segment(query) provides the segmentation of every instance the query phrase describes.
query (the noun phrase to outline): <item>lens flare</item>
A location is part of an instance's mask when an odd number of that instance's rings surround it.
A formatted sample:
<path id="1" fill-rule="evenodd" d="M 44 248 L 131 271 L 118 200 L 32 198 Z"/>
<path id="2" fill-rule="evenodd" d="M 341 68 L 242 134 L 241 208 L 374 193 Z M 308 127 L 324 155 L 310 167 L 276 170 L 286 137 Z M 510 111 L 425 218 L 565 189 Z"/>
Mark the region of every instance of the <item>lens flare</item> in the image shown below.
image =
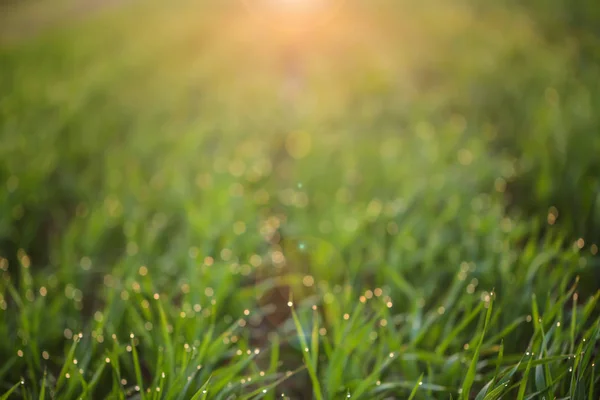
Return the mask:
<path id="1" fill-rule="evenodd" d="M 291 31 L 303 31 L 331 23 L 342 7 L 345 0 L 243 0 L 246 9 L 265 23 L 278 30 Z"/>

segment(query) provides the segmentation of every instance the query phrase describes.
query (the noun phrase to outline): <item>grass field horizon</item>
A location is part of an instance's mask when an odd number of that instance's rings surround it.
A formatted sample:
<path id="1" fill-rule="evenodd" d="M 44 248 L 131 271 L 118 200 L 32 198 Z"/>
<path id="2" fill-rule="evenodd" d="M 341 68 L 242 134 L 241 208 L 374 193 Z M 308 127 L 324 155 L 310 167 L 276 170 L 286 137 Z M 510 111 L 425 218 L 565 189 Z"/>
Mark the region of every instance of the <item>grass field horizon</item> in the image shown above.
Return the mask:
<path id="1" fill-rule="evenodd" d="M 507 0 L 492 4 L 477 0 L 413 0 L 175 1 L 149 2 L 57 2 L 55 9 L 41 2 L 6 2 L 0 44 L 0 367 L 0 399 L 448 399 L 597 399 L 600 394 L 599 360 L 600 131 L 600 8 L 584 1 L 575 6 L 561 0 L 523 5 Z"/>

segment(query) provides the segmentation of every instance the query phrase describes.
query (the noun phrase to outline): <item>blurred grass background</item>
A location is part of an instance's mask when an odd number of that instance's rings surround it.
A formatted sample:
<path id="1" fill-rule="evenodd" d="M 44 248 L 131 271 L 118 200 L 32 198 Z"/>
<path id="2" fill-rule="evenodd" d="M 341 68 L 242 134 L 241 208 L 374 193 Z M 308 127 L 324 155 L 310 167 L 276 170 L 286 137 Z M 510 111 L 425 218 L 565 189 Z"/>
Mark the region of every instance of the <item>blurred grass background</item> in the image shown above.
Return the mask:
<path id="1" fill-rule="evenodd" d="M 2 3 L 0 64 L 0 245 L 2 334 L 0 380 L 7 391 L 22 375 L 30 384 L 21 396 L 36 399 L 44 369 L 59 380 L 68 357 L 66 339 L 81 331 L 89 335 L 81 357 L 90 371 L 109 351 L 112 359 L 128 356 L 129 350 L 111 350 L 108 337 L 141 336 L 140 351 L 146 382 L 158 379 L 160 367 L 181 376 L 186 352 L 168 348 L 229 334 L 231 322 L 258 313 L 235 345 L 229 338 L 202 354 L 206 370 L 190 391 L 220 372 L 237 348 L 267 346 L 267 333 L 278 332 L 283 341 L 298 330 L 289 316 L 288 295 L 323 308 L 320 324 L 335 336 L 330 346 L 355 358 L 344 365 L 327 350 L 322 381 L 327 398 L 356 390 L 367 398 L 406 394 L 406 384 L 368 392 L 358 384 L 390 352 L 405 346 L 421 355 L 393 369 L 388 377 L 414 382 L 425 369 L 430 385 L 426 398 L 458 389 L 464 372 L 445 350 L 468 358 L 484 323 L 467 317 L 493 291 L 502 310 L 494 315 L 492 337 L 531 313 L 531 295 L 557 319 L 559 300 L 579 275 L 578 296 L 592 301 L 568 338 L 556 334 L 555 356 L 573 352 L 574 342 L 593 322 L 600 279 L 596 257 L 600 224 L 599 45 L 600 8 L 591 1 L 512 2 L 379 0 L 334 2 L 301 13 L 277 2 L 176 0 L 172 2 L 76 3 L 8 2 Z M 348 327 L 358 342 L 350 345 L 339 338 L 341 315 L 363 302 L 359 296 L 378 287 L 386 298 L 376 318 L 387 312 L 370 346 L 360 350 L 362 325 Z M 524 354 L 538 330 L 529 324 L 512 329 L 504 341 L 505 354 Z M 303 372 L 285 388 L 293 398 L 309 398 L 316 381 Z M 154 315 L 148 302 L 159 292 L 167 310 Z M 112 385 L 97 386 L 98 393 L 117 396 L 121 374 Z M 304 363 L 298 354 L 280 360 L 290 371 Z M 71 398 L 82 388 L 73 382 L 66 393 L 57 382 L 56 393 Z M 133 382 L 135 364 L 124 362 L 123 380 Z M 556 379 L 556 393 L 582 390 Z M 491 372 L 482 365 L 475 380 L 482 387 Z M 243 384 L 230 391 L 249 394 L 253 386 Z M 160 362 L 161 346 L 173 359 Z M 426 351 L 448 360 L 442 361 L 422 356 Z M 173 339 L 156 331 L 162 323 Z M 598 384 L 585 372 L 587 388 Z M 489 344 L 489 354 L 497 353 L 498 342 Z M 111 374 L 100 372 L 98 379 L 111 380 Z"/>

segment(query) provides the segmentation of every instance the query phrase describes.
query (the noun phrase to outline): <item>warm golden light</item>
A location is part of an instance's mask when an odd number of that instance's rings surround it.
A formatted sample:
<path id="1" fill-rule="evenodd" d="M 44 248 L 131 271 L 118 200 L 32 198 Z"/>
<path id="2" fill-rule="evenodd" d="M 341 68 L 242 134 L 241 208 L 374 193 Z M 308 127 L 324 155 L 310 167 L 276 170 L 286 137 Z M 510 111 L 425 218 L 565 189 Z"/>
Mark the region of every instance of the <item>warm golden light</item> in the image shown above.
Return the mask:
<path id="1" fill-rule="evenodd" d="M 265 24 L 272 25 L 277 29 L 300 31 L 306 30 L 329 23 L 340 9 L 345 0 L 244 0 L 244 3 L 249 12 L 262 19 Z"/>
<path id="2" fill-rule="evenodd" d="M 340 2 L 335 0 L 245 0 L 245 2 L 248 6 L 256 8 L 266 8 L 300 12 L 305 11 L 314 10 L 330 6 Z"/>

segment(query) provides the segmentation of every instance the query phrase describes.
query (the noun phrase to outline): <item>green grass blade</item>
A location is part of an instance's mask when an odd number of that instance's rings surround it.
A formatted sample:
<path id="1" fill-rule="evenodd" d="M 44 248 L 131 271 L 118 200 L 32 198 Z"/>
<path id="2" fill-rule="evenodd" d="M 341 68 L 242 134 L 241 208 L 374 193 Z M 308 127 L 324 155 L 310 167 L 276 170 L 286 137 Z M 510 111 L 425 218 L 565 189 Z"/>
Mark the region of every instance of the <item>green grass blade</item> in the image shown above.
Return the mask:
<path id="1" fill-rule="evenodd" d="M 477 307 L 466 316 L 461 321 L 445 338 L 442 342 L 436 349 L 436 353 L 439 355 L 443 355 L 449 345 L 455 340 L 459 333 L 463 331 L 480 313 L 485 303 L 480 302 Z"/>
<path id="2" fill-rule="evenodd" d="M 319 332 L 318 334 L 319 326 L 319 318 L 318 313 L 315 309 L 313 312 L 313 319 L 311 337 L 311 356 L 313 361 L 313 367 L 316 371 L 318 367 L 319 353 Z"/>
<path id="3" fill-rule="evenodd" d="M 66 375 L 67 371 L 72 365 L 76 349 L 80 340 L 76 335 L 75 337 L 69 351 L 67 356 L 60 371 L 59 375 L 55 389 L 56 393 L 60 391 L 66 379 Z"/>
<path id="4" fill-rule="evenodd" d="M 19 382 L 11 387 L 7 392 L 0 397 L 0 400 L 8 400 L 11 394 L 19 387 L 23 385 L 21 382 Z"/>
<path id="5" fill-rule="evenodd" d="M 131 342 L 133 362 L 137 385 L 139 386 L 140 391 L 139 391 L 141 400 L 144 400 L 145 396 L 143 381 L 140 363 L 135 343 L 135 339 L 132 332 L 131 337 Z"/>
<path id="6" fill-rule="evenodd" d="M 491 391 L 486 395 L 485 400 L 497 400 L 503 397 L 505 394 L 518 387 L 521 384 L 518 382 L 514 384 L 510 386 L 509 387 L 507 383 L 498 386 Z"/>
<path id="7" fill-rule="evenodd" d="M 472 359 L 463 382 L 461 394 L 461 398 L 466 399 L 470 398 L 470 391 L 474 381 L 476 373 L 479 356 L 480 349 L 484 339 L 492 313 L 493 305 L 493 299 L 491 299 L 488 306 L 483 329 L 479 342 L 476 348 Z"/>
<path id="8" fill-rule="evenodd" d="M 286 376 L 284 376 L 269 384 L 265 386 L 259 388 L 241 397 L 240 396 L 240 400 L 248 400 L 252 399 L 265 397 L 271 390 L 275 388 L 288 379 L 295 375 L 299 372 L 305 369 L 304 365 L 287 376 Z"/>
<path id="9" fill-rule="evenodd" d="M 196 393 L 192 396 L 191 400 L 204 400 L 208 398 L 208 388 L 211 380 L 210 376 L 205 383 L 200 387 Z"/>
<path id="10" fill-rule="evenodd" d="M 385 393 L 399 389 L 413 390 L 416 382 L 410 381 L 399 381 L 397 382 L 393 382 L 383 383 L 375 388 L 372 393 L 377 394 L 381 393 Z M 447 393 L 451 391 L 451 388 L 445 386 L 434 384 L 428 383 L 424 383 L 419 387 L 424 390 L 440 393 Z"/>
<path id="11" fill-rule="evenodd" d="M 592 364 L 591 370 L 589 387 L 588 392 L 588 399 L 594 399 L 595 397 L 594 398 L 595 380 L 595 364 Z"/>
<path id="12" fill-rule="evenodd" d="M 169 333 L 167 317 L 162 304 L 162 301 L 159 297 L 156 302 L 159 314 L 160 323 L 160 327 L 162 335 L 162 341 L 165 347 L 165 351 L 163 353 L 166 357 L 166 371 L 174 371 L 174 360 L 173 358 L 175 353 L 173 350 L 172 335 Z"/>
<path id="13" fill-rule="evenodd" d="M 104 370 L 107 364 L 105 363 L 101 363 L 100 366 L 95 372 L 90 381 L 85 387 L 85 388 L 81 397 L 85 399 L 89 395 L 93 393 L 95 388 L 98 384 Z M 118 360 L 114 359 L 112 363 L 118 363 Z"/>
<path id="14" fill-rule="evenodd" d="M 504 350 L 504 344 L 505 343 L 501 342 L 498 357 L 496 363 L 496 369 L 493 377 L 480 391 L 476 396 L 475 400 L 483 400 L 486 396 L 491 387 L 493 388 L 499 375 L 500 370 L 500 366 L 502 365 Z"/>
<path id="15" fill-rule="evenodd" d="M 308 347 L 302 326 L 298 317 L 292 305 L 291 310 L 293 319 L 299 338 L 301 344 L 301 348 L 303 356 L 313 387 L 313 392 L 315 396 L 316 400 L 322 400 L 323 397 L 320 384 L 315 366 L 308 351 L 307 352 Z"/>
<path id="16" fill-rule="evenodd" d="M 422 384 L 423 374 L 421 374 L 414 387 L 411 392 L 410 396 L 409 396 L 408 400 L 412 400 L 415 398 L 419 388 Z"/>
<path id="17" fill-rule="evenodd" d="M 517 400 L 524 400 L 524 398 L 527 387 L 528 380 L 530 372 L 531 362 L 533 358 L 533 356 L 531 356 L 528 361 L 527 366 L 520 383 L 517 398 Z"/>
<path id="18" fill-rule="evenodd" d="M 533 393 L 528 394 L 525 398 L 525 400 L 531 400 L 539 398 L 539 397 L 545 393 L 550 391 L 551 387 L 553 387 L 555 383 L 554 382 L 550 382 L 550 384 L 546 387 Z M 567 375 L 568 371 L 569 370 L 565 370 L 564 372 L 559 375 L 558 375 L 556 380 L 558 381 L 562 379 Z"/>
<path id="19" fill-rule="evenodd" d="M 272 374 L 276 373 L 278 365 L 279 359 L 280 348 L 279 335 L 272 335 L 271 344 L 271 350 L 269 366 L 268 372 Z"/>
<path id="20" fill-rule="evenodd" d="M 41 385 L 40 392 L 38 400 L 45 400 L 46 389 L 47 373 L 46 369 L 44 369 L 43 377 Z"/>
<path id="21" fill-rule="evenodd" d="M 577 307 L 578 295 L 576 292 L 573 296 L 573 302 L 571 310 L 571 314 L 570 335 L 570 347 L 569 352 L 572 354 L 575 348 L 576 333 L 577 317 Z"/>

